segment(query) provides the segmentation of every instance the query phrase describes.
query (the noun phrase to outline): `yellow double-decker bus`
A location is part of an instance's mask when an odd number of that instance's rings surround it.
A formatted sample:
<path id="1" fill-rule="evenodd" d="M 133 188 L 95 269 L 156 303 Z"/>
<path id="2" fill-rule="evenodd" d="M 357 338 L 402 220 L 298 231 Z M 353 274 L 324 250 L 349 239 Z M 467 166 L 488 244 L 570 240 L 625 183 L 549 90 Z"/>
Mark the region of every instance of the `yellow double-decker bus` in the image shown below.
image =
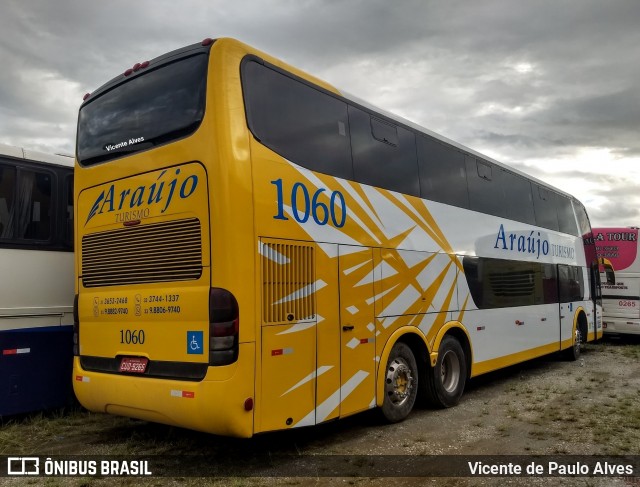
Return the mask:
<path id="1" fill-rule="evenodd" d="M 88 409 L 234 436 L 312 425 L 377 407 L 390 422 L 404 420 L 419 397 L 443 408 L 457 404 L 470 377 L 560 350 L 576 359 L 582 343 L 602 335 L 595 249 L 586 210 L 575 198 L 447 139 L 344 94 L 332 86 L 255 49 L 231 39 L 208 40 L 135 65 L 86 97 L 79 111 L 76 174 L 76 283 L 74 388 L 79 400 Z"/>

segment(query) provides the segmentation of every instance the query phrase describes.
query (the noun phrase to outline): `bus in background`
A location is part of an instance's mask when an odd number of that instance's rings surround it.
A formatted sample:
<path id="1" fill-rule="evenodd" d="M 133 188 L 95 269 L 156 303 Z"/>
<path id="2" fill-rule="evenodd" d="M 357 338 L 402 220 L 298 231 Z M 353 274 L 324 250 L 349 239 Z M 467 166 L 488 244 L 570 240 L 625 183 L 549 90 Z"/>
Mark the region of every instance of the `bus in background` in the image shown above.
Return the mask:
<path id="1" fill-rule="evenodd" d="M 599 258 L 602 266 L 601 271 L 603 310 L 603 328 L 605 334 L 640 334 L 640 258 L 638 254 L 638 235 L 639 231 L 637 227 L 612 227 L 610 228 L 594 228 L 593 233 Z M 612 279 L 609 274 L 614 274 Z"/>
<path id="2" fill-rule="evenodd" d="M 73 158 L 46 154 L 6 145 L 0 145 L 0 415 L 4 416 L 65 406 L 73 402 L 72 382 L 69 378 L 72 369 L 73 287 Z"/>
<path id="3" fill-rule="evenodd" d="M 597 261 L 589 221 L 583 205 L 571 196 L 416 125 L 379 110 L 279 60 L 232 39 L 208 40 L 135 65 L 86 97 L 79 111 L 76 163 L 76 293 L 74 390 L 87 409 L 246 438 L 256 433 L 312 425 L 378 407 L 389 422 L 401 421 L 409 414 L 418 396 L 442 408 L 457 404 L 468 378 L 560 350 L 575 360 L 583 342 L 601 336 Z"/>

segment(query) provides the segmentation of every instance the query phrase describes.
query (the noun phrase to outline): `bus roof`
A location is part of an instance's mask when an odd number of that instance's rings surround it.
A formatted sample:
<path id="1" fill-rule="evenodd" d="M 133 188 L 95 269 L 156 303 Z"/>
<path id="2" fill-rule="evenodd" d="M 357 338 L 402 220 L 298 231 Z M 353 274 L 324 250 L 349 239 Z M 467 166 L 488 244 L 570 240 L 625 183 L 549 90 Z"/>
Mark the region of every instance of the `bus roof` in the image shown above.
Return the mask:
<path id="1" fill-rule="evenodd" d="M 0 156 L 8 156 L 13 158 L 41 162 L 55 164 L 68 167 L 73 167 L 74 163 L 74 159 L 73 156 L 60 154 L 50 154 L 23 148 L 4 144 L 0 144 Z"/>
<path id="2" fill-rule="evenodd" d="M 471 155 L 492 163 L 506 170 L 523 177 L 528 180 L 532 181 L 539 185 L 552 190 L 569 198 L 575 201 L 579 201 L 576 197 L 564 191 L 529 174 L 512 167 L 444 136 L 396 114 L 383 109 L 371 103 L 343 90 L 335 88 L 341 93 L 343 97 L 373 111 L 385 116 L 391 120 L 399 123 L 411 128 L 416 131 L 426 134 Z"/>

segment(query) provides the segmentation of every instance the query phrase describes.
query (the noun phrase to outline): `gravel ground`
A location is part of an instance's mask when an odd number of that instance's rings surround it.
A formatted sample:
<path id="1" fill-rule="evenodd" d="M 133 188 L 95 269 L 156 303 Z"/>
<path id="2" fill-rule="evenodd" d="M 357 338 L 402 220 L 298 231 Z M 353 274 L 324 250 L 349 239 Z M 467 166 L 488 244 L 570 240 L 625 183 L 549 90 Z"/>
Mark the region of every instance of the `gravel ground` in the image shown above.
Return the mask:
<path id="1" fill-rule="evenodd" d="M 0 431 L 0 453 L 7 455 L 25 454 L 46 455 L 172 455 L 174 460 L 184 455 L 204 455 L 195 460 L 180 460 L 181 465 L 189 464 L 196 470 L 204 465 L 240 465 L 244 472 L 255 472 L 266 462 L 279 477 L 196 478 L 106 479 L 86 478 L 32 479 L 29 485 L 71 485 L 78 486 L 111 485 L 337 485 L 387 486 L 391 481 L 395 485 L 572 485 L 581 486 L 640 485 L 639 477 L 475 477 L 443 478 L 415 477 L 416 461 L 411 456 L 442 456 L 435 461 L 449 462 L 479 455 L 515 455 L 521 463 L 535 455 L 552 455 L 540 461 L 569 459 L 586 462 L 590 455 L 630 455 L 638 466 L 640 451 L 640 340 L 608 339 L 599 343 L 587 345 L 578 361 L 568 362 L 557 356 L 550 356 L 479 377 L 470 382 L 459 405 L 448 410 L 415 409 L 407 420 L 398 424 L 383 424 L 376 410 L 324 425 L 299 430 L 260 435 L 250 440 L 223 438 L 145 422 L 77 411 L 63 416 L 45 417 L 37 421 L 27 418 L 4 425 Z M 316 455 L 329 455 L 349 465 L 349 475 L 341 478 L 317 476 L 300 477 Z M 403 475 L 393 478 L 376 476 L 376 467 L 386 462 Z M 4 478 L 2 485 L 26 485 L 22 480 Z M 25 439 L 17 446 L 8 440 L 17 436 Z"/>

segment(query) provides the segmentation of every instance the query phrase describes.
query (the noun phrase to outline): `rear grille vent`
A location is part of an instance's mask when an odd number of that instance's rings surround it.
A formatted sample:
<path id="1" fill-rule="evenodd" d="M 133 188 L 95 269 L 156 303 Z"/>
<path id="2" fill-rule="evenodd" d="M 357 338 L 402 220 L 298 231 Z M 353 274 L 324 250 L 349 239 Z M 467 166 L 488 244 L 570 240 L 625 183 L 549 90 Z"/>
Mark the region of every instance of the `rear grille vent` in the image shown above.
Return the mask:
<path id="1" fill-rule="evenodd" d="M 316 303 L 314 276 L 314 249 L 312 245 L 305 245 L 297 242 L 293 244 L 270 241 L 263 241 L 261 245 L 263 286 L 263 321 L 267 324 L 287 323 L 314 320 Z"/>
<path id="2" fill-rule="evenodd" d="M 97 233 L 84 236 L 82 240 L 82 278 L 84 287 L 112 286 L 159 282 L 195 280 L 202 275 L 202 254 L 201 227 L 198 218 L 188 219 L 126 228 Z"/>

